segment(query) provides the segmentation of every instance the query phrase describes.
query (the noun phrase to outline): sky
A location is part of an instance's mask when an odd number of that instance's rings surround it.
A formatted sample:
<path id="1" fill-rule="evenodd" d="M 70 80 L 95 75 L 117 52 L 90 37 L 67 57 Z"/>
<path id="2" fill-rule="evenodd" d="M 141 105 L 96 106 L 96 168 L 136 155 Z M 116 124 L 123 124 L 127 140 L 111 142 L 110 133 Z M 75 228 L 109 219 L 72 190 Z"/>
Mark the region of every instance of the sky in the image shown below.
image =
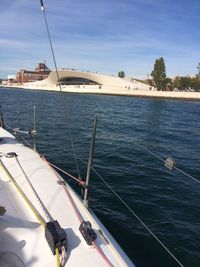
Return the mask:
<path id="1" fill-rule="evenodd" d="M 184 76 L 188 75 L 193 76 L 197 73 L 197 66 L 200 61 L 200 0 L 97 0 L 43 0 L 58 68 L 72 68 L 80 70 L 91 71 L 111 75 L 117 75 L 119 71 L 124 70 L 126 76 L 144 79 L 148 77 L 152 70 L 156 59 L 163 57 L 165 61 L 167 76 L 172 77 L 179 75 Z M 40 0 L 0 0 L 0 78 L 4 78 L 15 73 L 21 69 L 31 70 L 36 67 L 37 63 L 46 61 L 47 67 L 54 69 L 52 58 L 43 16 L 40 7 Z"/>

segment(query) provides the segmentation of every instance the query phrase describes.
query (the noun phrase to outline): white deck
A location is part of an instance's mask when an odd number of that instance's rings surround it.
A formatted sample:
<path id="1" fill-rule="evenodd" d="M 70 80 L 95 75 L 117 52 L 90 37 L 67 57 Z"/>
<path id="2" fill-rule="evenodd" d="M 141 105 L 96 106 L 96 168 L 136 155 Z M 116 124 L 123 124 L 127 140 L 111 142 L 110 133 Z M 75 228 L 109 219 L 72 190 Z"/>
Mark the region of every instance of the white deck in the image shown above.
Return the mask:
<path id="1" fill-rule="evenodd" d="M 69 267 L 88 266 L 86 267 L 94 266 L 98 267 L 109 266 L 134 266 L 133 264 L 108 232 L 95 216 L 90 213 L 83 205 L 82 202 L 72 189 L 67 185 L 67 193 L 63 186 L 57 183 L 59 178 L 42 157 L 36 152 L 16 142 L 13 136 L 0 127 L 0 154 L 4 154 L 0 158 L 13 177 L 34 206 L 47 222 L 44 212 L 34 194 L 15 158 L 8 158 L 5 154 L 9 152 L 14 152 L 18 155 L 17 157 L 25 172 L 42 201 L 45 206 L 53 218 L 58 221 L 62 228 L 64 228 L 67 234 L 68 240 L 67 260 L 65 266 Z M 16 266 L 5 263 L 7 258 L 16 263 L 18 262 L 17 266 L 38 267 L 49 266 L 47 267 L 56 266 L 56 258 L 52 253 L 46 240 L 44 234 L 44 229 L 40 224 L 35 216 L 25 201 L 21 196 L 2 168 L 0 168 L 0 205 L 6 207 L 6 214 L 0 217 L 0 266 Z M 88 246 L 79 231 L 80 221 L 75 211 L 77 209 L 83 219 L 90 222 L 97 235 L 96 246 L 103 252 L 104 258 L 95 246 Z M 106 262 L 105 258 L 112 264 L 110 265 Z M 99 229 L 104 233 L 100 235 Z M 74 201 L 69 201 L 71 196 Z M 73 203 L 76 205 L 74 210 Z M 109 241 L 108 244 L 105 239 Z"/>

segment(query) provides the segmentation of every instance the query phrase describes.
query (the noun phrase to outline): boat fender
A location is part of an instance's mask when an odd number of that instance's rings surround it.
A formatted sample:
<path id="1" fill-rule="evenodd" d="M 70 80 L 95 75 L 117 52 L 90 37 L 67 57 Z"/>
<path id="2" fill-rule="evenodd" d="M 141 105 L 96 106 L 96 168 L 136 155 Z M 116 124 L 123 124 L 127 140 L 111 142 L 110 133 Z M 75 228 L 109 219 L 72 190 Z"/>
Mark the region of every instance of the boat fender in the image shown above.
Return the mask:
<path id="1" fill-rule="evenodd" d="M 82 221 L 80 225 L 79 229 L 86 242 L 88 245 L 92 245 L 93 241 L 96 240 L 97 236 L 93 229 L 92 228 L 91 223 L 88 221 Z"/>
<path id="2" fill-rule="evenodd" d="M 173 170 L 175 167 L 175 160 L 173 158 L 169 157 L 165 160 L 165 164 L 164 164 L 166 168 L 170 169 L 168 170 Z"/>
<path id="3" fill-rule="evenodd" d="M 50 247 L 53 254 L 54 256 L 56 253 L 55 251 L 57 247 L 59 251 L 60 254 L 62 251 L 62 247 L 64 246 L 66 252 L 67 250 L 67 236 L 65 231 L 64 230 L 59 224 L 57 220 L 53 220 L 55 221 L 48 222 L 46 223 L 45 230 L 45 237 Z"/>

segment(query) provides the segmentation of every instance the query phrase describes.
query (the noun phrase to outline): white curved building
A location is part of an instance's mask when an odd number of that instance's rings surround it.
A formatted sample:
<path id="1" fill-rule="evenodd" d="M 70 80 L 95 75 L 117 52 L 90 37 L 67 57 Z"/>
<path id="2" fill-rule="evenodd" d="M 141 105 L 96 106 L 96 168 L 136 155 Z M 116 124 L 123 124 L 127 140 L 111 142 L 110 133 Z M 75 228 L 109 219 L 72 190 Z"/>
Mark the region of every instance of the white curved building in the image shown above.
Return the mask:
<path id="1" fill-rule="evenodd" d="M 59 69 L 57 75 L 56 71 L 52 71 L 46 79 L 41 81 L 26 83 L 23 84 L 23 87 L 32 89 L 45 90 L 58 91 L 60 90 L 59 81 L 60 81 L 62 91 L 67 92 L 85 93 L 112 94 L 126 94 L 133 90 L 148 90 L 150 89 L 148 85 L 138 82 L 134 80 L 132 81 L 124 79 L 117 77 L 88 72 L 64 69 Z"/>

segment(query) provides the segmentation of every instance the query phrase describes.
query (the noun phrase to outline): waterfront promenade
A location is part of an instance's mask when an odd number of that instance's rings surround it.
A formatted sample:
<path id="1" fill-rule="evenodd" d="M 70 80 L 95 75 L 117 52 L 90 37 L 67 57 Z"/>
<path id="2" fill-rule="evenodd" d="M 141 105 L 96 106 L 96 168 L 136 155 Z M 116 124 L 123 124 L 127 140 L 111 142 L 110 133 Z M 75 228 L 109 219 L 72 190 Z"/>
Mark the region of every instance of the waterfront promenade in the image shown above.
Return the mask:
<path id="1" fill-rule="evenodd" d="M 144 83 L 133 79 L 121 78 L 102 74 L 68 69 L 59 69 L 57 74 L 56 71 L 51 71 L 47 78 L 43 80 L 28 82 L 21 84 L 18 83 L 7 85 L 7 87 L 13 88 L 21 88 L 29 90 L 60 91 L 70 93 L 88 94 L 109 95 L 127 96 L 134 97 L 146 97 L 157 98 L 178 99 L 193 100 L 200 101 L 200 92 L 188 92 L 166 91 L 156 91 L 155 89 Z M 60 85 L 58 81 L 59 76 Z"/>
<path id="2" fill-rule="evenodd" d="M 112 95 L 120 96 L 139 97 L 161 98 L 187 100 L 200 101 L 200 92 L 188 92 L 166 91 L 146 90 L 130 89 L 109 87 L 105 86 L 87 85 L 80 85 L 78 86 L 61 86 L 62 92 L 71 93 L 85 94 Z M 35 86 L 28 84 L 30 85 L 26 85 L 20 86 L 19 85 L 13 86 L 0 86 L 2 87 L 22 89 L 30 90 L 49 91 L 60 91 L 60 90 L 59 86 Z"/>

